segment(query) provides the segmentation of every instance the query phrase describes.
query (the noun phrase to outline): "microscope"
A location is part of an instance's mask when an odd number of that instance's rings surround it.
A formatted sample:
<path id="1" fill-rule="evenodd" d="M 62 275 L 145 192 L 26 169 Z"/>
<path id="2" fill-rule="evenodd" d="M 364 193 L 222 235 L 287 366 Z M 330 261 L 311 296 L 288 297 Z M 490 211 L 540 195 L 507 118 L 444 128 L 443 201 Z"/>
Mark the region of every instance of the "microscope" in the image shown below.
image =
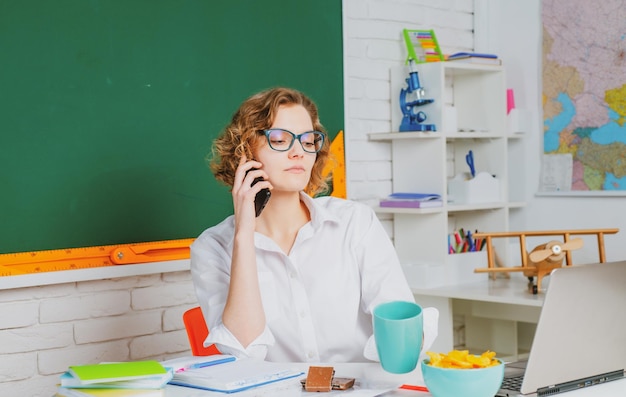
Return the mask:
<path id="1" fill-rule="evenodd" d="M 427 118 L 426 114 L 422 111 L 417 110 L 417 108 L 434 102 L 434 99 L 424 99 L 425 91 L 420 85 L 418 73 L 414 59 L 409 59 L 409 76 L 406 81 L 408 87 L 401 89 L 400 96 L 400 106 L 403 113 L 403 116 L 399 130 L 402 132 L 411 131 L 436 131 L 435 124 L 422 124 Z"/>

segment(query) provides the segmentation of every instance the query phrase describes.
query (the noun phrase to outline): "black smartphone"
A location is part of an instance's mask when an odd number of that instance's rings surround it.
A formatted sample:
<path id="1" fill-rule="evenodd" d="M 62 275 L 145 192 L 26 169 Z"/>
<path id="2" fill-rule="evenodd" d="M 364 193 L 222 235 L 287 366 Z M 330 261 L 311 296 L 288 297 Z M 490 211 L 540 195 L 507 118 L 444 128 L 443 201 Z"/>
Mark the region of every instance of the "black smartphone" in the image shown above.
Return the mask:
<path id="1" fill-rule="evenodd" d="M 271 195 L 271 191 L 267 188 L 263 188 L 263 189 L 259 191 L 255 197 L 255 208 L 256 218 L 260 215 L 267 203 Z M 265 180 L 261 177 L 256 177 L 250 185 L 253 186 L 260 181 Z M 251 169 L 248 171 L 255 170 Z"/>

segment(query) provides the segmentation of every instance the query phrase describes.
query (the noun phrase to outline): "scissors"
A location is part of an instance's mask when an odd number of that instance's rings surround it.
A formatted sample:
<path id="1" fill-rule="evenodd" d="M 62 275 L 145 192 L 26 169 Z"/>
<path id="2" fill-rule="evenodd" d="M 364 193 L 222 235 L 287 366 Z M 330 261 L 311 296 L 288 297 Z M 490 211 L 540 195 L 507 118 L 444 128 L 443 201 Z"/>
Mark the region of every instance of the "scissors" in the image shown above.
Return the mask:
<path id="1" fill-rule="evenodd" d="M 465 156 L 466 162 L 470 169 L 470 173 L 473 179 L 474 176 L 475 178 L 475 169 L 473 151 L 471 150 L 469 150 L 468 154 Z"/>

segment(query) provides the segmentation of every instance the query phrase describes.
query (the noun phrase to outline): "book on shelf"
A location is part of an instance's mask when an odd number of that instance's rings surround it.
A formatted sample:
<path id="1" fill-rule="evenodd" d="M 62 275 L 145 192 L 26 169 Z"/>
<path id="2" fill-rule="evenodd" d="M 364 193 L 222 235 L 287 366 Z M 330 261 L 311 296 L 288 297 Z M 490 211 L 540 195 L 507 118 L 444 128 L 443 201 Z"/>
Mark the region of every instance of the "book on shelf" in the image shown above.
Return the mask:
<path id="1" fill-rule="evenodd" d="M 144 379 L 158 377 L 168 377 L 168 370 L 157 361 L 153 360 L 146 360 L 144 361 L 137 361 L 78 365 L 70 366 L 67 372 L 73 379 L 73 383 L 79 383 L 83 385 L 112 382 L 127 381 Z M 66 383 L 70 379 L 66 376 Z"/>
<path id="2" fill-rule="evenodd" d="M 442 200 L 432 200 L 426 201 L 414 200 L 392 199 L 381 199 L 379 203 L 380 207 L 387 208 L 426 208 L 441 207 L 443 204 Z"/>
<path id="3" fill-rule="evenodd" d="M 441 200 L 441 195 L 433 193 L 427 193 L 405 192 L 394 192 L 387 197 L 387 199 L 392 200 L 392 199 L 399 200 L 427 201 L 437 200 Z"/>
<path id="4" fill-rule="evenodd" d="M 379 205 L 384 208 L 425 208 L 440 207 L 443 205 L 441 197 L 439 194 L 429 193 L 395 192 L 385 198 L 380 200 Z"/>
<path id="5" fill-rule="evenodd" d="M 466 52 L 460 52 L 453 54 L 449 55 L 446 59 L 448 61 L 484 64 L 501 65 L 501 61 L 496 54 L 491 54 L 482 53 Z"/>
<path id="6" fill-rule="evenodd" d="M 248 358 L 239 358 L 221 362 L 215 365 L 207 364 L 207 359 L 214 356 L 184 358 L 162 361 L 163 365 L 174 368 L 180 368 L 174 371 L 173 377 L 169 384 L 225 393 L 233 393 L 267 385 L 283 383 L 286 388 L 301 388 L 298 378 L 302 376 L 304 372 L 287 363 L 278 363 Z M 229 357 L 226 355 L 216 355 L 222 358 Z"/>

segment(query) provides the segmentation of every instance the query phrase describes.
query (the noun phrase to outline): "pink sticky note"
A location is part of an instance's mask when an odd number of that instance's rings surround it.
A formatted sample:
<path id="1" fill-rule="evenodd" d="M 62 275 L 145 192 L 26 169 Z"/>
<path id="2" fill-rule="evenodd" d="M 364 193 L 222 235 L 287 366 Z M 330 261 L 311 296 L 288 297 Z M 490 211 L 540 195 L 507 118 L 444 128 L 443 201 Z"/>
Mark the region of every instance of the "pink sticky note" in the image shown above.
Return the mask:
<path id="1" fill-rule="evenodd" d="M 515 104 L 514 93 L 513 89 L 507 89 L 507 114 L 509 114 L 511 109 L 513 109 L 515 108 Z"/>

